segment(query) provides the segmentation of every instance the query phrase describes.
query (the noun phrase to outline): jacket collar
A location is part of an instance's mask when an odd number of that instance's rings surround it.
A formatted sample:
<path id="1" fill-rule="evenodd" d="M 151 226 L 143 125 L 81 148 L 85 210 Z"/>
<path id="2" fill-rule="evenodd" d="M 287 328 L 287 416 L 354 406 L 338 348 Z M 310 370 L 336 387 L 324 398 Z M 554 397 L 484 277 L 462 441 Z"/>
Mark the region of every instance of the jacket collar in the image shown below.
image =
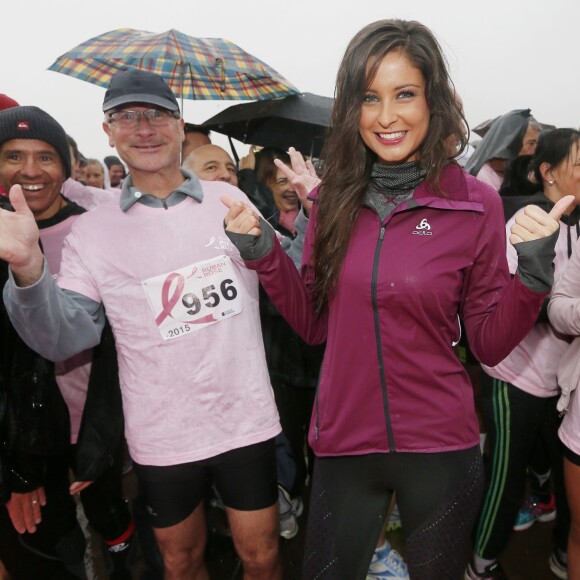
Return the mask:
<path id="1" fill-rule="evenodd" d="M 131 208 L 138 201 L 144 205 L 155 207 L 162 207 L 175 205 L 187 197 L 190 197 L 201 203 L 203 200 L 203 191 L 199 180 L 196 175 L 181 167 L 181 172 L 186 180 L 163 201 L 149 194 L 144 194 L 134 187 L 130 175 L 124 180 L 120 197 L 120 208 L 124 212 Z"/>
<path id="2" fill-rule="evenodd" d="M 464 172 L 460 166 L 453 162 L 447 164 L 443 169 L 440 179 L 440 189 L 444 194 L 437 194 L 429 184 L 425 181 L 418 185 L 410 199 L 402 203 L 396 208 L 395 212 L 419 206 L 445 209 L 468 210 L 483 213 L 483 191 L 490 187 L 475 178 Z M 317 201 L 321 184 L 314 189 L 309 195 L 310 200 Z"/>

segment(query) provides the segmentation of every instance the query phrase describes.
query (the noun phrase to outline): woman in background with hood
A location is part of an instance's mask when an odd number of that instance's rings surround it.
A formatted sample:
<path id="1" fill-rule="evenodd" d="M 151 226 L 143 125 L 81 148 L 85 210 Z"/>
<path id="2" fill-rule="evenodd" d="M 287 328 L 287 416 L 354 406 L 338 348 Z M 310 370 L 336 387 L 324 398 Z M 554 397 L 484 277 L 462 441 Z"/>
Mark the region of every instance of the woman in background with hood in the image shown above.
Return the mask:
<path id="1" fill-rule="evenodd" d="M 506 166 L 510 161 L 521 155 L 533 155 L 541 129 L 540 125 L 531 114 L 530 109 L 519 109 L 510 111 L 495 120 L 469 160 L 465 168 L 467 172 L 488 184 L 498 191 L 503 181 L 503 173 Z"/>

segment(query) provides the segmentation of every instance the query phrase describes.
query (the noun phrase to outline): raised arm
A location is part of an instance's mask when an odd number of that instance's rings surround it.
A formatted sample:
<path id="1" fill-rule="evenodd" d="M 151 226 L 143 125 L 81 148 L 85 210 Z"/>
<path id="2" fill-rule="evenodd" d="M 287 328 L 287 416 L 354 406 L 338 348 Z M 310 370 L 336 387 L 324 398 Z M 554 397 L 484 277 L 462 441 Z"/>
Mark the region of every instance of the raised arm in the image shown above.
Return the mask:
<path id="1" fill-rule="evenodd" d="M 15 212 L 0 209 L 0 255 L 10 266 L 11 276 L 4 289 L 4 300 L 8 314 L 17 332 L 28 346 L 49 360 L 61 361 L 98 344 L 104 323 L 104 311 L 101 304 L 79 294 L 60 290 L 48 271 L 38 242 L 39 234 L 35 220 L 25 200 L 20 186 L 12 186 L 10 193 L 10 199 Z"/>
<path id="2" fill-rule="evenodd" d="M 296 189 L 303 208 L 308 216 L 312 206 L 312 201 L 308 199 L 308 195 L 319 185 L 321 181 L 316 174 L 313 164 L 309 159 L 305 161 L 303 157 L 295 148 L 291 147 L 289 152 L 292 168 L 290 168 L 279 159 L 275 159 L 274 163 L 284 174 Z"/>
<path id="3" fill-rule="evenodd" d="M 553 270 L 554 248 L 559 228 L 559 219 L 572 200 L 565 199 L 555 205 L 549 215 L 538 207 L 529 206 L 512 227 L 510 239 L 518 254 L 518 265 L 516 276 L 510 281 L 507 265 L 503 259 L 505 255 L 505 238 L 503 226 L 503 211 L 499 198 L 490 198 L 487 219 L 483 221 L 476 234 L 478 249 L 474 263 L 466 277 L 462 313 L 471 347 L 478 360 L 490 366 L 497 364 L 524 338 L 536 321 L 544 299 L 553 286 Z"/>
<path id="4" fill-rule="evenodd" d="M 327 325 L 326 316 L 320 316 L 315 312 L 311 288 L 313 280 L 311 261 L 313 238 L 312 218 L 316 215 L 314 210 L 304 241 L 304 251 L 302 263 L 302 278 L 295 265 L 275 238 L 273 229 L 248 206 L 222 198 L 229 210 L 224 221 L 227 235 L 238 249 L 248 268 L 256 271 L 265 290 L 276 307 L 292 327 L 309 344 L 320 344 L 326 340 Z"/>
<path id="5" fill-rule="evenodd" d="M 105 321 L 103 305 L 81 294 L 59 288 L 45 266 L 39 280 L 33 285 L 22 288 L 18 287 L 13 278 L 9 279 L 4 289 L 3 297 L 7 312 L 14 327 L 24 342 L 32 349 L 48 360 L 57 362 L 66 360 L 79 353 L 98 344 Z"/>

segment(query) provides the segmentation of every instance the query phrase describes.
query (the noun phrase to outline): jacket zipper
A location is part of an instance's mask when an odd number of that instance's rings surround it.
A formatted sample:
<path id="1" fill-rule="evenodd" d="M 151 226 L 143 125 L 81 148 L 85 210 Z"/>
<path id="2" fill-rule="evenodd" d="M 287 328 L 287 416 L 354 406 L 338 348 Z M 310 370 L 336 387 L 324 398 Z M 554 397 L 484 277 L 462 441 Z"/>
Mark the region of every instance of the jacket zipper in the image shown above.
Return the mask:
<path id="1" fill-rule="evenodd" d="M 318 388 L 317 386 L 315 397 L 316 418 L 314 430 L 314 436 L 316 442 L 318 440 L 319 428 L 319 409 L 318 392 Z"/>
<path id="2" fill-rule="evenodd" d="M 371 293 L 377 350 L 379 371 L 383 398 L 383 404 L 386 424 L 389 442 L 389 450 L 394 453 L 395 450 L 392 426 L 390 418 L 386 379 L 383 361 L 382 345 L 378 305 L 377 300 L 377 284 L 379 260 L 386 229 L 385 226 L 381 226 L 380 231 L 379 238 L 376 246 L 373 265 L 371 288 Z"/>
<path id="3" fill-rule="evenodd" d="M 316 388 L 315 397 L 315 403 L 316 417 L 314 431 L 314 436 L 316 442 L 318 440 L 319 428 L 319 394 L 320 376 L 319 376 Z"/>

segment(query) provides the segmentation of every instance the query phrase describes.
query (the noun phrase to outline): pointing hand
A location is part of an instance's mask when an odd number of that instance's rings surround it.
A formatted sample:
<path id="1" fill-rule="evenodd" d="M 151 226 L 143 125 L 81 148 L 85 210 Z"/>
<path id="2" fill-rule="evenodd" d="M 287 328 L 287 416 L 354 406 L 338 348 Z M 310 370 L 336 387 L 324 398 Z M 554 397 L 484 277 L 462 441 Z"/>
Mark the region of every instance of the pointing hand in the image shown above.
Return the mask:
<path id="1" fill-rule="evenodd" d="M 220 200 L 229 210 L 224 220 L 227 231 L 235 233 L 246 234 L 257 236 L 261 236 L 260 218 L 258 214 L 251 208 L 240 201 L 236 201 L 226 195 L 221 195 Z"/>

